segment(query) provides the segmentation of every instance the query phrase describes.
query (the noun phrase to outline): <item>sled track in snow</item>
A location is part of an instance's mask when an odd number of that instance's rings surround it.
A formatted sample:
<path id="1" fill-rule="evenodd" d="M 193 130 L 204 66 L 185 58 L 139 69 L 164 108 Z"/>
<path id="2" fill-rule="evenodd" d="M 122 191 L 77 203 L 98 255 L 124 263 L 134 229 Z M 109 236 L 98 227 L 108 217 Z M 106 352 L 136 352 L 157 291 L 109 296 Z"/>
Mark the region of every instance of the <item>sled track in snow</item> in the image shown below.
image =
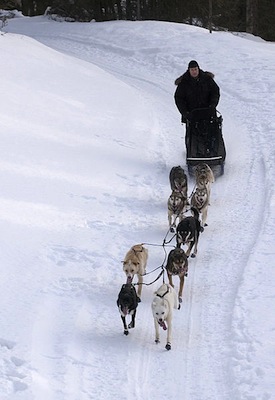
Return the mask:
<path id="1" fill-rule="evenodd" d="M 228 387 L 228 376 L 235 376 L 234 359 L 240 356 L 247 360 L 247 368 L 250 367 L 248 352 L 240 354 L 231 337 L 238 334 L 241 339 L 243 334 L 240 324 L 232 332 L 232 322 L 239 289 L 248 261 L 245 255 L 252 249 L 257 241 L 257 233 L 254 227 L 261 225 L 265 219 L 265 200 L 263 191 L 265 176 L 263 160 L 264 156 L 261 152 L 254 157 L 251 149 L 251 158 L 243 159 L 229 153 L 225 165 L 225 175 L 213 184 L 209 212 L 209 225 L 200 238 L 197 259 L 189 259 L 189 273 L 186 279 L 181 309 L 174 312 L 172 350 L 168 352 L 164 349 L 166 333 L 161 331 L 161 342 L 157 346 L 154 342 L 154 329 L 150 306 L 153 292 L 160 285 L 160 281 L 151 286 L 143 288 L 142 303 L 138 306 L 136 328 L 125 338 L 114 303 L 119 287 L 103 288 L 103 295 L 108 299 L 96 310 L 92 310 L 92 304 L 98 304 L 96 287 L 90 287 L 91 291 L 84 294 L 84 298 L 74 299 L 76 327 L 69 343 L 60 345 L 57 340 L 53 338 L 54 348 L 58 349 L 49 362 L 49 371 L 53 371 L 53 379 L 64 381 L 69 385 L 71 379 L 77 379 L 80 392 L 88 398 L 102 400 L 110 396 L 124 400 L 131 398 L 138 400 L 145 399 L 156 400 L 166 392 L 170 394 L 170 399 L 199 400 L 213 400 L 239 398 L 238 388 Z M 94 63 L 133 87 L 138 88 L 146 100 L 151 101 L 160 117 L 158 141 L 167 140 L 167 131 L 178 124 L 174 119 L 173 103 L 167 110 L 167 96 L 171 95 L 165 84 L 152 82 L 152 67 L 147 73 L 148 79 L 141 78 L 132 71 L 125 71 L 124 58 L 120 58 L 120 52 L 110 46 L 92 54 L 91 49 L 79 46 L 80 42 L 72 38 L 67 41 L 40 36 L 39 40 L 61 51 Z M 175 154 L 175 147 L 172 143 L 165 146 L 159 162 L 164 171 L 167 166 L 168 159 Z M 38 353 L 43 352 L 38 343 L 42 335 L 41 324 L 34 329 L 35 345 L 34 352 Z M 109 349 L 114 346 L 117 348 L 116 357 L 123 361 L 124 369 L 116 370 L 116 360 Z M 51 326 L 57 323 L 58 315 L 55 320 L 50 318 L 44 326 L 44 332 L 50 332 Z M 110 324 L 105 325 L 104 313 L 111 313 Z M 137 72 L 140 67 L 146 69 L 148 65 L 135 65 L 132 59 L 131 64 Z M 256 196 L 251 199 L 251 188 L 258 187 Z M 62 302 L 57 295 L 57 308 L 62 309 Z M 98 372 L 92 378 L 89 373 L 91 367 Z M 50 309 L 46 301 L 45 306 L 41 305 L 41 315 L 44 309 Z M 81 325 L 81 313 L 85 316 L 85 326 Z M 256 133 L 251 133 L 254 142 L 251 147 L 257 142 Z M 64 328 L 57 325 L 56 334 L 60 330 L 60 337 Z M 64 354 L 64 360 L 55 359 L 58 354 Z M 219 243 L 227 243 L 226 248 L 220 248 Z M 237 126 L 238 134 L 242 134 L 242 127 Z M 173 278 L 177 290 L 178 286 L 177 279 Z M 118 382 L 118 388 L 112 385 L 114 381 Z M 78 334 L 80 325 L 82 329 L 82 334 Z M 184 142 L 176 139 L 177 145 Z M 237 110 L 242 98 L 235 106 Z M 235 103 L 228 98 L 228 104 Z M 166 79 L 165 72 L 160 78 Z"/>

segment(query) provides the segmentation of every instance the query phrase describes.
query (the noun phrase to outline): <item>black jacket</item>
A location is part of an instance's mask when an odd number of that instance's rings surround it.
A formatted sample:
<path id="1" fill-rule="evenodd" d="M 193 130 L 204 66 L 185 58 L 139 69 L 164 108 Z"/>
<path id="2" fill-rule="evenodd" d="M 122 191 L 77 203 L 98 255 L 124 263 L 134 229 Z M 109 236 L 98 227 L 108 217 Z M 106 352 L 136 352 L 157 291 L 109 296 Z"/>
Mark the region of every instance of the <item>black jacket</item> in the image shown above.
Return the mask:
<path id="1" fill-rule="evenodd" d="M 199 69 L 199 74 L 198 78 L 192 78 L 187 70 L 182 76 L 176 79 L 175 83 L 177 86 L 174 97 L 176 105 L 178 109 L 182 116 L 182 122 L 185 122 L 188 113 L 197 108 L 204 108 L 211 107 L 215 109 L 219 101 L 220 95 L 220 91 L 219 87 L 213 79 L 214 75 L 210 72 L 205 72 Z"/>

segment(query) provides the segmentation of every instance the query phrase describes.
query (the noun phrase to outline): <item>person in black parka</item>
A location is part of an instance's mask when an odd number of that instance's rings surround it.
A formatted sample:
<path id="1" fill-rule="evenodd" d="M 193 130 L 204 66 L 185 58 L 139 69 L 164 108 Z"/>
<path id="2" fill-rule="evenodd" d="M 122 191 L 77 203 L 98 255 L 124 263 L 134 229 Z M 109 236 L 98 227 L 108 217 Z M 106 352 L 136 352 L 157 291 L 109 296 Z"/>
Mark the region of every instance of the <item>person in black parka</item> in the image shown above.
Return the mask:
<path id="1" fill-rule="evenodd" d="M 190 112 L 198 108 L 208 108 L 213 109 L 213 114 L 216 114 L 216 107 L 218 104 L 220 96 L 220 91 L 219 87 L 214 80 L 214 75 L 210 72 L 204 71 L 199 68 L 197 61 L 193 60 L 189 62 L 187 71 L 183 75 L 176 79 L 175 83 L 177 86 L 174 97 L 176 105 L 182 117 L 182 123 L 186 123 L 190 116 Z"/>

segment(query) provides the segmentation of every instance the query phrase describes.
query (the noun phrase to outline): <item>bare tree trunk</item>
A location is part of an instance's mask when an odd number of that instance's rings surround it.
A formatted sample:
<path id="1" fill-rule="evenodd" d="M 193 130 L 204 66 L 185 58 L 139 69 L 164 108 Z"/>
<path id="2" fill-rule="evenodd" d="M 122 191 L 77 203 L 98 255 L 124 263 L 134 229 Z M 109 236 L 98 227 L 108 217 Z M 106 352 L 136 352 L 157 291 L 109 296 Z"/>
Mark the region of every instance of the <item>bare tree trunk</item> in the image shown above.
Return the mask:
<path id="1" fill-rule="evenodd" d="M 246 31 L 247 33 L 256 34 L 258 33 L 258 0 L 246 0 Z"/>
<path id="2" fill-rule="evenodd" d="M 209 0 L 209 33 L 212 33 L 212 0 Z"/>
<path id="3" fill-rule="evenodd" d="M 94 0 L 94 11 L 95 19 L 98 23 L 99 22 L 103 21 L 102 9 L 102 5 L 100 0 Z"/>
<path id="4" fill-rule="evenodd" d="M 137 0 L 137 20 L 140 20 L 141 18 L 141 13 L 140 0 Z"/>
<path id="5" fill-rule="evenodd" d="M 132 20 L 132 15 L 133 17 L 131 2 L 130 0 L 126 0 L 126 20 Z"/>
<path id="6" fill-rule="evenodd" d="M 117 10 L 117 14 L 118 12 L 117 18 L 120 20 L 124 19 L 123 11 L 122 10 L 121 2 L 120 0 L 116 2 Z"/>
<path id="7" fill-rule="evenodd" d="M 34 16 L 35 14 L 35 6 L 33 0 L 22 0 L 22 11 L 23 15 L 28 16 Z"/>

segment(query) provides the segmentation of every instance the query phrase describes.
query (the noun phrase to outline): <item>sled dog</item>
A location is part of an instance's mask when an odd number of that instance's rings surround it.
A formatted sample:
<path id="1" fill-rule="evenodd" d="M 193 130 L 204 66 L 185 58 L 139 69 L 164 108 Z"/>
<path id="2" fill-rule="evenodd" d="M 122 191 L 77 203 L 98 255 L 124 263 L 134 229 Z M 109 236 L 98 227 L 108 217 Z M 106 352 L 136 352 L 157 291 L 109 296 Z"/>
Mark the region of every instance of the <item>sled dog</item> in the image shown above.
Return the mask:
<path id="1" fill-rule="evenodd" d="M 138 304 L 138 299 L 135 288 L 131 283 L 127 283 L 123 285 L 122 286 L 118 296 L 117 303 L 118 308 L 121 315 L 121 317 L 124 329 L 124 335 L 128 335 L 129 331 L 127 330 L 135 327 L 135 323 L 136 311 Z M 128 315 L 132 316 L 131 317 L 131 321 L 127 326 L 126 320 L 126 316 Z"/>
<path id="2" fill-rule="evenodd" d="M 206 187 L 202 188 L 197 187 L 191 198 L 191 205 L 197 209 L 202 215 L 202 225 L 203 227 L 207 225 L 206 223 L 208 210 L 209 200 L 207 189 Z"/>
<path id="3" fill-rule="evenodd" d="M 189 257 L 191 252 L 194 246 L 194 250 L 191 256 L 192 258 L 196 257 L 199 238 L 200 232 L 202 232 L 203 228 L 200 223 L 199 217 L 199 213 L 197 209 L 191 206 L 191 210 L 194 215 L 186 217 L 178 224 L 176 231 L 176 235 L 177 247 L 180 248 L 182 243 L 183 245 L 188 244 L 188 249 L 186 252 L 186 256 Z"/>
<path id="4" fill-rule="evenodd" d="M 168 207 L 168 220 L 171 233 L 172 231 L 173 233 L 176 226 L 177 217 L 180 221 L 183 219 L 185 210 L 187 204 L 187 200 L 186 197 L 181 194 L 181 192 L 176 191 L 172 191 L 168 199 L 167 205 Z"/>
<path id="5" fill-rule="evenodd" d="M 214 183 L 215 180 L 213 172 L 209 165 L 205 163 L 199 163 L 195 168 L 195 174 L 196 186 L 200 189 L 206 187 L 208 196 L 208 200 L 210 201 L 211 184 Z"/>
<path id="6" fill-rule="evenodd" d="M 186 275 L 187 277 L 188 271 L 188 259 L 183 249 L 179 248 L 174 248 L 176 249 L 171 250 L 168 256 L 167 260 L 166 269 L 169 282 L 169 284 L 173 287 L 174 287 L 173 280 L 173 276 L 178 276 L 180 281 L 179 291 L 178 294 L 179 307 L 180 309 L 180 304 L 182 301 L 182 295 L 184 283 L 184 279 Z"/>
<path id="7" fill-rule="evenodd" d="M 137 275 L 138 279 L 138 292 L 137 294 L 140 302 L 141 292 L 142 292 L 143 276 L 146 272 L 146 268 L 148 257 L 148 249 L 144 248 L 142 244 L 137 244 L 132 247 L 126 254 L 123 263 L 123 271 L 125 272 L 127 279 L 127 283 L 132 283 L 134 276 Z"/>
<path id="8" fill-rule="evenodd" d="M 164 330 L 167 330 L 167 337 L 165 349 L 169 350 L 171 349 L 172 329 L 172 323 L 173 309 L 178 309 L 178 302 L 176 293 L 173 287 L 168 284 L 164 284 L 154 293 L 154 297 L 151 306 L 154 320 L 155 330 L 155 343 L 159 343 L 160 339 L 159 329 L 160 325 Z"/>
<path id="9" fill-rule="evenodd" d="M 170 186 L 172 191 L 175 191 L 180 192 L 187 200 L 188 194 L 188 189 L 187 176 L 185 173 L 184 169 L 180 166 L 173 166 L 171 170 L 169 176 Z"/>

